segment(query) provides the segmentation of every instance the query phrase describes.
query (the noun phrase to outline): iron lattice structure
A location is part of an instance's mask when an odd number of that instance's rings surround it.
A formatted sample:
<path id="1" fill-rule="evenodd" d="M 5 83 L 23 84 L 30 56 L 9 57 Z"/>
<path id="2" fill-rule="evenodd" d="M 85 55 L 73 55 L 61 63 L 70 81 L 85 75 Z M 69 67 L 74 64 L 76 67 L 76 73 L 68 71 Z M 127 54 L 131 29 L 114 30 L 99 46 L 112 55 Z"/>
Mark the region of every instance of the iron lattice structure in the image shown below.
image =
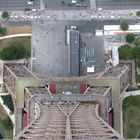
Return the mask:
<path id="1" fill-rule="evenodd" d="M 58 140 L 62 139 L 70 140 L 75 139 L 79 140 L 84 139 L 84 140 L 89 139 L 121 139 L 122 137 L 112 128 L 101 118 L 99 117 L 98 112 L 98 104 L 88 103 L 67 103 L 61 104 L 63 103 L 49 104 L 44 102 L 42 103 L 38 103 L 36 106 L 37 110 L 36 111 L 36 115 L 37 117 L 29 124 L 27 128 L 26 128 L 20 133 L 19 133 L 15 139 L 45 139 L 49 140 L 58 139 Z"/>

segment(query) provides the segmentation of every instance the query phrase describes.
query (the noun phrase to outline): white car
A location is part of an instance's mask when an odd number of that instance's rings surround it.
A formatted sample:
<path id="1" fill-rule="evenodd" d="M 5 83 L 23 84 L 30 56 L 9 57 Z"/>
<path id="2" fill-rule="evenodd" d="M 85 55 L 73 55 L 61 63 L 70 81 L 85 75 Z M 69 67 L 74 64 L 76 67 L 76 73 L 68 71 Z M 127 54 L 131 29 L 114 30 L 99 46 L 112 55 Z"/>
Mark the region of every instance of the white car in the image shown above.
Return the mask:
<path id="1" fill-rule="evenodd" d="M 77 0 L 72 0 L 72 3 L 75 4 L 77 3 Z"/>
<path id="2" fill-rule="evenodd" d="M 28 4 L 33 4 L 33 2 L 31 1 L 29 1 Z"/>
<path id="3" fill-rule="evenodd" d="M 32 9 L 33 12 L 36 12 L 36 9 Z"/>
<path id="4" fill-rule="evenodd" d="M 110 16 L 110 18 L 114 19 L 115 17 L 114 16 Z"/>
<path id="5" fill-rule="evenodd" d="M 102 8 L 98 8 L 99 11 L 102 11 Z"/>

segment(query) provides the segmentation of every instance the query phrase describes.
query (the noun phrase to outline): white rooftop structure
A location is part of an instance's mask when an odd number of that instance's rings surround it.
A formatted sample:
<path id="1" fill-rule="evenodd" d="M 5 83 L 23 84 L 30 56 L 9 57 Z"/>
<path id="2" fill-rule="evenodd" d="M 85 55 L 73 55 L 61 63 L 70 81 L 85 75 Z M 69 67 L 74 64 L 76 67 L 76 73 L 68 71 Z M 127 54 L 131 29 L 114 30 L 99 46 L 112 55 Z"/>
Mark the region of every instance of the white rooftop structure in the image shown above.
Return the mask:
<path id="1" fill-rule="evenodd" d="M 123 34 L 136 32 L 134 33 L 140 33 L 140 25 L 129 25 L 129 29 L 126 31 L 124 31 L 120 29 L 120 25 L 105 25 L 104 28 L 104 35 L 110 35 Z"/>
<path id="2" fill-rule="evenodd" d="M 103 36 L 103 30 L 96 30 L 95 33 L 96 36 Z"/>
<path id="3" fill-rule="evenodd" d="M 95 68 L 93 64 L 92 66 L 88 66 L 87 69 L 87 73 L 94 73 L 95 72 Z"/>
<path id="4" fill-rule="evenodd" d="M 119 63 L 119 57 L 118 48 L 120 47 L 116 46 L 110 46 L 112 53 L 112 64 L 113 66 L 117 66 Z"/>

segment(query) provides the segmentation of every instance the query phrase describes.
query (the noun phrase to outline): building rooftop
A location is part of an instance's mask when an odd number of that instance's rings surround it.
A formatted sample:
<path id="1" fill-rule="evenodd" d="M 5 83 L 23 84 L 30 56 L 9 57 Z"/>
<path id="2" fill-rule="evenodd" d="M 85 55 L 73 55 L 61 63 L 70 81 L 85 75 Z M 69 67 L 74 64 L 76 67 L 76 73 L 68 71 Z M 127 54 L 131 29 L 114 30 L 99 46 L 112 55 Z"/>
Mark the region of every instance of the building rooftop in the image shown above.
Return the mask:
<path id="1" fill-rule="evenodd" d="M 79 61 L 80 57 L 79 59 L 80 55 L 80 46 L 79 42 L 80 44 L 79 35 L 79 30 L 69 30 L 69 42 L 70 40 L 68 48 L 70 49 L 69 54 L 70 52 L 69 56 L 70 56 L 69 60 L 70 58 L 70 76 L 79 76 L 79 68 L 80 70 L 79 65 L 80 67 Z"/>

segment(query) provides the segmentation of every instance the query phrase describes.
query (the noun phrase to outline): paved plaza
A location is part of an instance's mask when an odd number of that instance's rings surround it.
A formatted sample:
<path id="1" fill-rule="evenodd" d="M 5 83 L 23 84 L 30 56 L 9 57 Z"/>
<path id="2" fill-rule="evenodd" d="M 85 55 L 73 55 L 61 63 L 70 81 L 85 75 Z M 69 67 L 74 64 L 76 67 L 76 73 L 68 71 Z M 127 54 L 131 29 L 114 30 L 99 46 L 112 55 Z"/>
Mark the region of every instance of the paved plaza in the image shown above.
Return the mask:
<path id="1" fill-rule="evenodd" d="M 63 22 L 57 22 L 51 21 L 45 22 L 43 21 L 33 22 L 32 44 L 33 57 L 36 59 L 32 59 L 33 66 L 33 70 L 40 73 L 50 75 L 48 76 L 58 75 L 56 76 L 63 75 L 68 75 L 68 52 L 67 48 L 65 44 L 65 24 L 64 26 Z"/>
<path id="2" fill-rule="evenodd" d="M 80 32 L 81 36 L 84 40 L 87 43 L 88 47 L 94 47 L 95 49 L 95 53 L 94 60 L 92 60 L 96 62 L 96 71 L 100 71 L 104 69 L 104 56 L 103 39 L 97 37 L 89 36 L 89 34 L 93 34 L 95 29 L 96 29 L 96 21 L 95 23 L 87 21 L 82 22 L 78 21 L 41 21 L 43 20 L 39 21 L 33 22 L 33 28 L 32 26 L 33 31 L 32 38 L 32 55 L 33 59 L 31 59 L 32 67 L 34 72 L 40 73 L 51 76 L 69 76 L 69 68 L 68 68 L 70 61 L 69 63 L 68 52 L 68 47 L 66 44 L 66 38 L 67 36 L 66 31 L 66 27 L 69 26 L 77 26 Z M 101 24 L 100 27 L 102 26 Z"/>

